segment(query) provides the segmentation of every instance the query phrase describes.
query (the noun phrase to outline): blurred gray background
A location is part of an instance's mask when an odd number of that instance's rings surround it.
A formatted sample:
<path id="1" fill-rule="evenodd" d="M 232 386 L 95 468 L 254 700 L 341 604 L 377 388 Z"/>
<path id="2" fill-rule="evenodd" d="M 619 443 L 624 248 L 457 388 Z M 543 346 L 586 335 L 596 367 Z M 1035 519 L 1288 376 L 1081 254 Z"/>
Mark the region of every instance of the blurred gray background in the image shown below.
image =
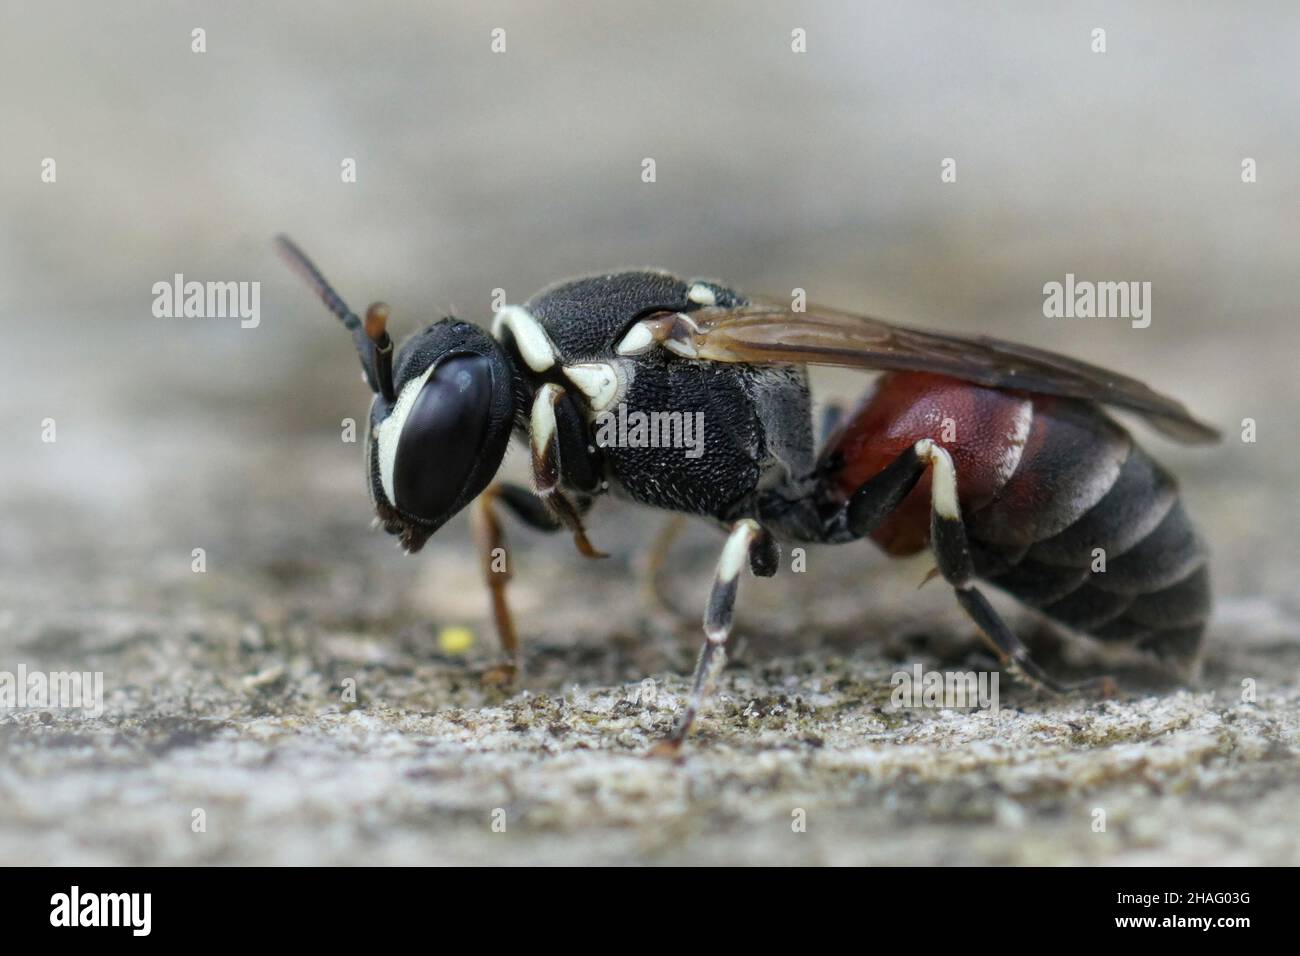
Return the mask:
<path id="1" fill-rule="evenodd" d="M 1194 723 L 1250 676 L 1271 687 L 1276 715 L 1254 729 L 1271 760 L 1264 791 L 1294 787 L 1297 600 L 1296 401 L 1300 156 L 1300 12 L 1293 4 L 777 3 L 167 3 L 5 3 L 0 37 L 0 448 L 0 666 L 103 669 L 114 702 L 103 722 L 0 716 L 0 853 L 66 862 L 320 861 L 613 859 L 762 861 L 778 853 L 730 817 L 681 819 L 691 839 L 649 846 L 609 797 L 603 851 L 566 839 L 566 811 L 594 826 L 573 777 L 547 778 L 525 733 L 500 747 L 417 722 L 453 710 L 461 727 L 499 718 L 539 689 L 604 688 L 688 671 L 696 636 L 649 637 L 633 580 L 635 550 L 654 517 L 606 508 L 591 519 L 592 540 L 617 554 L 600 567 L 582 566 L 566 544 L 512 532 L 522 554 L 515 598 L 540 659 L 527 695 L 490 695 L 472 677 L 495 653 L 462 515 L 416 559 L 402 559 L 369 525 L 358 446 L 339 441 L 341 419 L 364 419 L 367 399 L 347 337 L 271 253 L 271 236 L 287 231 L 311 253 L 355 309 L 383 297 L 403 334 L 449 311 L 483 323 L 494 287 L 517 303 L 558 277 L 647 264 L 780 297 L 801 286 L 811 299 L 900 321 L 1021 339 L 1138 375 L 1225 429 L 1226 443 L 1210 450 L 1173 447 L 1138 427 L 1158 457 L 1174 465 L 1214 547 L 1220 604 L 1203 695 L 1178 698 Z M 939 587 L 913 590 L 923 565 L 892 566 L 862 547 L 800 583 L 747 588 L 764 620 L 816 606 L 842 609 L 843 641 L 800 623 L 757 653 L 758 668 L 797 651 L 833 687 L 837 668 L 889 670 L 930 650 L 907 644 L 882 662 L 877 639 L 912 627 L 970 637 Z M 337 677 L 369 669 L 371 733 L 401 736 L 420 757 L 390 789 L 324 800 L 306 816 L 307 780 L 355 779 L 334 730 Z M 532 819 L 534 840 L 482 849 L 474 800 L 427 790 L 422 778 L 471 773 L 479 753 L 492 786 L 536 773 L 551 795 Z M 262 281 L 260 327 L 242 330 L 235 319 L 155 319 L 151 286 L 180 272 L 188 279 Z M 1153 323 L 1044 319 L 1042 285 L 1065 277 L 1153 283 Z M 1223 848 L 1169 827 L 1104 850 L 1040 823 L 1047 861 L 1122 860 L 1150 845 L 1160 860 L 1222 858 Z M 963 837 L 930 830 L 919 861 L 1035 860 L 1029 835 L 1000 841 L 1001 857 L 978 842 L 1007 820 L 1000 809 Z M 212 795 L 251 737 L 289 763 L 283 777 Z M 802 862 L 890 862 L 863 833 L 779 851 Z M 881 812 L 899 779 L 857 768 L 862 787 L 826 812 Z M 188 806 L 228 800 L 241 825 L 193 842 Z M 705 530 L 685 542 L 683 564 L 707 573 L 717 541 Z M 731 779 L 725 727 L 694 771 Z M 470 657 L 439 656 L 439 627 L 473 629 Z M 253 725 L 265 719 L 313 750 L 276 750 Z M 825 374 L 818 394 L 855 395 L 859 376 Z M 1070 730 L 1038 756 L 1048 765 L 1072 748 Z M 789 818 L 781 782 L 768 782 L 775 817 Z M 1295 853 L 1293 836 L 1242 858 Z M 1207 798 L 1208 814 L 1237 819 L 1228 798 Z M 208 551 L 208 574 L 190 572 L 192 548 Z M 1022 826 L 1036 827 L 1041 806 L 1021 801 Z M 1244 417 L 1258 420 L 1258 443 L 1238 439 Z M 957 160 L 957 183 L 939 181 L 943 158 Z M 357 183 L 341 183 L 340 162 L 356 159 Z M 193 28 L 206 29 L 207 53 L 190 52 Z M 1257 161 L 1258 183 L 1241 182 L 1243 158 Z M 57 160 L 57 183 L 41 182 L 43 158 Z M 682 603 L 698 607 L 701 589 L 686 579 Z M 807 53 L 791 52 L 792 29 L 806 30 Z M 641 182 L 644 158 L 656 160 L 657 182 Z M 505 29 L 506 52 L 491 52 L 492 29 Z M 282 804 L 257 805 L 253 791 L 282 794 Z M 1091 52 L 1095 27 L 1106 29 L 1106 53 Z M 57 442 L 40 441 L 45 418 L 56 420 Z M 844 726 L 848 750 L 870 737 Z M 825 663 L 827 640 L 850 658 Z M 595 747 L 620 738 L 589 727 Z"/>

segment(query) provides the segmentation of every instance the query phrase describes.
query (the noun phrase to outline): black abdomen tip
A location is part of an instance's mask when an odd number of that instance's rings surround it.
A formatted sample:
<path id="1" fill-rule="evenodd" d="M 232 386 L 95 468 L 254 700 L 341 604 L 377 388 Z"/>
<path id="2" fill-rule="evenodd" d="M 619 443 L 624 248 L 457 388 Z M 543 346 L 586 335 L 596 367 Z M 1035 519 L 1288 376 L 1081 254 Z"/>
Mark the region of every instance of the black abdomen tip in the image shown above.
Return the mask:
<path id="1" fill-rule="evenodd" d="M 1178 497 L 1175 482 L 1162 467 L 1134 444 L 1110 491 L 1066 529 L 1016 554 L 983 541 L 973 548 L 981 576 L 1056 621 L 1101 640 L 1132 642 L 1174 663 L 1187 664 L 1196 657 L 1212 605 L 1206 551 Z M 1080 467 L 1088 467 L 1088 455 L 1079 454 Z"/>

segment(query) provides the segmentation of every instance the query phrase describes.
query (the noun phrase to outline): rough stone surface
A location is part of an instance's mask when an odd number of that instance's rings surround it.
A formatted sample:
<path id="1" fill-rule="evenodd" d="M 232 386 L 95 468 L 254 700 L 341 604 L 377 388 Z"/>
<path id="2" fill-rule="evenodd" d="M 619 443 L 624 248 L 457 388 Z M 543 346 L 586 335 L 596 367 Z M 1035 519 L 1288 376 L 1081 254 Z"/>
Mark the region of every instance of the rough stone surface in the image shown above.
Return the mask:
<path id="1" fill-rule="evenodd" d="M 325 481 L 286 500 L 271 475 L 239 490 L 238 517 L 227 523 L 220 480 L 213 480 L 211 513 L 191 513 L 193 542 L 210 541 L 205 574 L 192 573 L 188 541 L 151 555 L 71 545 L 5 581 L 0 656 L 33 669 L 104 671 L 105 713 L 18 711 L 0 720 L 0 859 L 100 863 L 738 862 L 867 863 L 1297 862 L 1298 700 L 1296 630 L 1275 600 L 1227 598 L 1217 620 L 1203 681 L 1192 689 L 1154 689 L 1137 662 L 1103 662 L 1085 642 L 1038 639 L 1039 653 L 1062 674 L 1109 667 L 1125 686 L 1119 699 L 1042 699 L 1011 681 L 1001 682 L 998 713 L 896 708 L 890 676 L 917 663 L 944 671 L 988 668 L 942 586 L 914 590 L 926 563 L 889 564 L 865 546 L 811 551 L 808 572 L 743 582 L 739 652 L 680 764 L 643 756 L 675 719 L 699 637 L 695 628 L 647 608 L 626 555 L 654 522 L 636 512 L 597 512 L 591 534 L 617 556 L 589 564 L 563 543 L 516 532 L 514 597 L 529 653 L 525 688 L 513 694 L 480 682 L 495 656 L 475 560 L 461 521 L 418 558 L 405 559 L 364 526 L 354 459 L 321 442 L 280 449 Z M 674 604 L 697 606 L 718 539 L 702 528 L 680 542 L 670 583 Z M 466 654 L 446 654 L 438 639 L 443 628 L 466 626 L 476 638 Z M 252 457 L 226 461 L 221 474 L 255 474 Z M 78 569 L 51 589 L 47 562 Z M 194 809 L 205 811 L 207 832 L 191 832 Z M 1242 679 L 1256 680 L 1256 700 L 1243 702 Z M 73 580 L 81 593 L 55 594 Z"/>

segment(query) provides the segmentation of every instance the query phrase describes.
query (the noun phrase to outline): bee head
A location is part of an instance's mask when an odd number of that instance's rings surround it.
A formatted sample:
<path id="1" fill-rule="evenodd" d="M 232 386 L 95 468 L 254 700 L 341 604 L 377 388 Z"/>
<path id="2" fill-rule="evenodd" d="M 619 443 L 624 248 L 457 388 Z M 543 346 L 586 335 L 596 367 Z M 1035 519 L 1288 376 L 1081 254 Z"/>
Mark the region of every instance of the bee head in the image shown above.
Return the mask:
<path id="1" fill-rule="evenodd" d="M 512 371 L 503 349 L 483 329 L 449 317 L 431 325 L 403 345 L 395 365 L 392 395 L 377 394 L 371 406 L 367 459 L 369 485 L 380 523 L 391 533 L 399 535 L 408 552 L 418 550 L 432 533 L 481 493 L 496 474 L 506 451 L 514 420 Z"/>
<path id="2" fill-rule="evenodd" d="M 301 250 L 287 236 L 276 240 L 281 253 L 315 290 L 325 304 L 351 332 L 361 361 L 364 378 L 375 394 L 370 411 L 366 455 L 368 484 L 379 522 L 388 532 L 399 536 L 407 551 L 417 551 L 434 532 L 484 490 L 500 467 L 514 423 L 514 379 L 511 365 L 502 347 L 481 328 L 449 317 L 431 325 L 404 343 L 394 363 L 394 346 L 386 331 L 388 307 L 377 302 L 367 310 L 364 322 L 352 312 Z"/>

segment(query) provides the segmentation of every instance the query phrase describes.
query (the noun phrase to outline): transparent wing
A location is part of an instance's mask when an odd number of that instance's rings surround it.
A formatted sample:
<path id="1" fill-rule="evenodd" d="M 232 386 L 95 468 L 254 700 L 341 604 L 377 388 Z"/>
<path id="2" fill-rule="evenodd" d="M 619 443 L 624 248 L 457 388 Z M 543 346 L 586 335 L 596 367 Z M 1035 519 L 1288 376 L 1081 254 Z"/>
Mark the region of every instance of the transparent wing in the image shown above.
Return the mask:
<path id="1" fill-rule="evenodd" d="M 1194 418 L 1182 404 L 1130 377 L 1045 350 L 984 336 L 965 336 L 906 327 L 815 305 L 801 313 L 780 305 L 758 302 L 732 308 L 708 307 L 685 314 L 665 315 L 650 321 L 651 335 L 676 354 L 710 361 L 758 364 L 785 363 L 941 373 L 980 385 L 1091 400 L 1138 413 L 1166 436 L 1191 445 L 1218 441 L 1218 430 Z"/>

